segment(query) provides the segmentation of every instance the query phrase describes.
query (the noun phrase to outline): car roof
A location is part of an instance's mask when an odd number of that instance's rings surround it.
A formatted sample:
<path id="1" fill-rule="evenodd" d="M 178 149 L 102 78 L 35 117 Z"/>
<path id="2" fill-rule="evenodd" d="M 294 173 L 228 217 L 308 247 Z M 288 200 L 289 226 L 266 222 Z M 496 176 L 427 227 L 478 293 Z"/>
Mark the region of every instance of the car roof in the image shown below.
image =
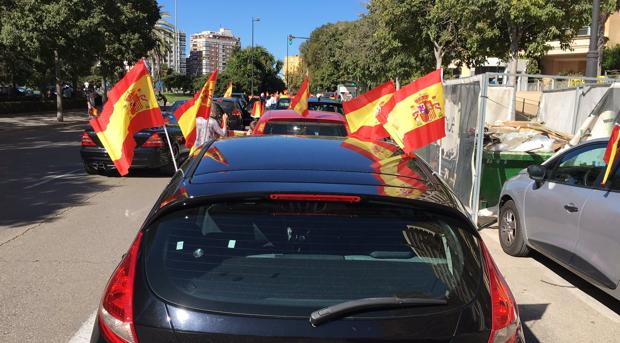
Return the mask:
<path id="1" fill-rule="evenodd" d="M 262 115 L 260 119 L 261 121 L 278 120 L 285 120 L 289 119 L 294 120 L 316 120 L 335 121 L 344 123 L 346 122 L 345 118 L 341 114 L 334 112 L 317 111 L 309 110 L 307 116 L 303 116 L 292 110 L 289 109 L 285 110 L 271 110 L 267 111 Z"/>
<path id="2" fill-rule="evenodd" d="M 183 190 L 188 197 L 211 196 L 257 192 L 308 192 L 350 194 L 377 196 L 387 196 L 408 199 L 424 200 L 459 209 L 453 197 L 422 160 L 405 154 L 395 145 L 385 142 L 366 142 L 353 138 L 335 138 L 268 135 L 270 136 L 249 136 L 218 140 L 208 147 L 202 149 L 196 167 L 185 175 L 183 183 Z"/>
<path id="3" fill-rule="evenodd" d="M 325 97 L 315 98 L 317 97 L 312 97 L 307 101 L 312 102 L 323 103 L 330 104 L 341 105 L 341 102 L 337 100 Z"/>

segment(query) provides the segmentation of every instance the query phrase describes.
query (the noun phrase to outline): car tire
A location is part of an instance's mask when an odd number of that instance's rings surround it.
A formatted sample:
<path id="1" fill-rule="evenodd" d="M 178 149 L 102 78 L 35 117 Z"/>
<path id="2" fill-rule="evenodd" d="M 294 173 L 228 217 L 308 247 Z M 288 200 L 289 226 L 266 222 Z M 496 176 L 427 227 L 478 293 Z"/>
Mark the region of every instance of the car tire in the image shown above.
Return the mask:
<path id="1" fill-rule="evenodd" d="M 83 163 L 83 167 L 85 172 L 90 175 L 95 175 L 99 174 L 99 171 L 97 169 L 90 166 L 86 163 Z"/>
<path id="2" fill-rule="evenodd" d="M 499 224 L 498 233 L 501 246 L 506 253 L 512 256 L 518 256 L 520 257 L 529 255 L 529 249 L 526 243 L 524 230 L 521 224 L 516 206 L 513 200 L 508 200 L 501 206 L 499 214 Z"/>

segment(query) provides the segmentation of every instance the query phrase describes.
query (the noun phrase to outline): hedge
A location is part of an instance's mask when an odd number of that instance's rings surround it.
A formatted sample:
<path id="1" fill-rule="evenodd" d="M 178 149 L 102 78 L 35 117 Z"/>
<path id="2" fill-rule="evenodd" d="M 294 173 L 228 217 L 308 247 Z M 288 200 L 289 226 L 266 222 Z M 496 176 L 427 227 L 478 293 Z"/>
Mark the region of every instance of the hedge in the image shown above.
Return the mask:
<path id="1" fill-rule="evenodd" d="M 0 102 L 0 114 L 9 114 L 33 112 L 41 112 L 56 111 L 56 101 L 27 101 L 4 101 Z M 86 110 L 87 107 L 85 98 L 72 98 L 70 99 L 63 99 L 63 109 L 82 109 Z"/>

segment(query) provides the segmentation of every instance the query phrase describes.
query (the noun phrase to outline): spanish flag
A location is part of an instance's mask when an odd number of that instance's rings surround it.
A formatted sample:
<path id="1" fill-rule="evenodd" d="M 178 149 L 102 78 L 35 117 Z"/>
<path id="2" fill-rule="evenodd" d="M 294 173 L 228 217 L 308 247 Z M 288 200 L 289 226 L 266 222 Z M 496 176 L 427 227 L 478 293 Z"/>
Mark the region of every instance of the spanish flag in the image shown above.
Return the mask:
<path id="1" fill-rule="evenodd" d="M 613 128 L 604 156 L 604 160 L 607 164 L 602 182 L 603 186 L 606 183 L 612 170 L 618 154 L 618 150 L 620 149 L 620 122 L 617 120 Z"/>
<path id="2" fill-rule="evenodd" d="M 208 118 L 210 114 L 211 106 L 218 70 L 216 69 L 205 83 L 202 89 L 195 94 L 193 98 L 189 100 L 176 110 L 174 114 L 177 120 L 182 133 L 186 140 L 186 145 L 188 148 L 192 148 L 195 142 L 196 136 L 196 117 Z"/>
<path id="3" fill-rule="evenodd" d="M 442 69 L 438 69 L 396 91 L 394 95 L 382 109 L 379 115 L 379 120 L 395 142 L 408 154 L 445 136 L 445 116 L 443 88 L 441 78 Z"/>
<path id="4" fill-rule="evenodd" d="M 223 96 L 224 98 L 228 98 L 232 97 L 233 86 L 232 81 L 231 79 L 228 84 L 227 88 Z"/>
<path id="5" fill-rule="evenodd" d="M 395 91 L 394 83 L 389 81 L 349 101 L 343 102 L 343 108 L 349 129 L 349 136 L 357 137 L 361 139 L 370 140 L 378 140 L 389 136 L 388 132 L 384 129 L 381 123 L 378 119 L 377 115 L 393 96 Z"/>
<path id="6" fill-rule="evenodd" d="M 298 92 L 292 100 L 289 108 L 293 110 L 303 116 L 308 115 L 308 104 L 309 94 L 308 75 L 306 74 L 303 82 L 302 83 Z"/>
<path id="7" fill-rule="evenodd" d="M 148 69 L 144 61 L 140 60 L 108 93 L 108 100 L 105 104 L 100 116 L 91 119 L 90 123 L 114 164 L 121 175 L 126 175 L 131 165 L 136 145 L 134 134 L 141 130 L 148 128 L 163 126 L 164 121 L 157 103 Z"/>
<path id="8" fill-rule="evenodd" d="M 258 100 L 253 103 L 253 106 L 251 115 L 253 118 L 257 118 L 261 117 L 265 110 L 265 105 L 262 101 Z"/>

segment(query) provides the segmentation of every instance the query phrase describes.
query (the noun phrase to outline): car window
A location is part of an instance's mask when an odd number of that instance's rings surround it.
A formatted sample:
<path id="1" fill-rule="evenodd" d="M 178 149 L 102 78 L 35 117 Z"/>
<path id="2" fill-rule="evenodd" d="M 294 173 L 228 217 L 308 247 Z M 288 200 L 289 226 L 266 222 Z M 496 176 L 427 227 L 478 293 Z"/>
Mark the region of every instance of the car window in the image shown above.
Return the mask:
<path id="1" fill-rule="evenodd" d="M 309 110 L 321 111 L 338 113 L 343 114 L 342 106 L 337 104 L 321 103 L 309 103 L 309 107 L 308 105 Z"/>
<path id="2" fill-rule="evenodd" d="M 415 207 L 378 202 L 349 203 L 264 200 L 245 200 L 210 203 L 170 213 L 154 222 L 147 231 L 146 268 L 148 281 L 156 294 L 171 303 L 207 311 L 277 316 L 307 316 L 314 310 L 345 301 L 370 297 L 411 296 L 448 299 L 449 304 L 460 305 L 468 303 L 476 292 L 481 278 L 478 240 L 465 228 L 467 224 L 452 216 Z"/>
<path id="3" fill-rule="evenodd" d="M 222 109 L 225 113 L 230 114 L 232 113 L 234 108 L 235 108 L 235 102 L 229 101 L 220 100 L 216 100 L 216 102 Z"/>
<path id="4" fill-rule="evenodd" d="M 588 187 L 596 187 L 597 178 L 605 168 L 605 163 L 603 159 L 605 152 L 605 146 L 589 146 L 582 149 L 578 149 L 568 153 L 560 160 L 550 174 L 549 181 L 559 183 L 570 185 Z"/>
<path id="5" fill-rule="evenodd" d="M 263 133 L 267 135 L 294 135 L 317 136 L 345 137 L 347 133 L 345 126 L 339 123 L 324 123 L 314 122 L 292 121 L 269 121 L 265 126 Z"/>

